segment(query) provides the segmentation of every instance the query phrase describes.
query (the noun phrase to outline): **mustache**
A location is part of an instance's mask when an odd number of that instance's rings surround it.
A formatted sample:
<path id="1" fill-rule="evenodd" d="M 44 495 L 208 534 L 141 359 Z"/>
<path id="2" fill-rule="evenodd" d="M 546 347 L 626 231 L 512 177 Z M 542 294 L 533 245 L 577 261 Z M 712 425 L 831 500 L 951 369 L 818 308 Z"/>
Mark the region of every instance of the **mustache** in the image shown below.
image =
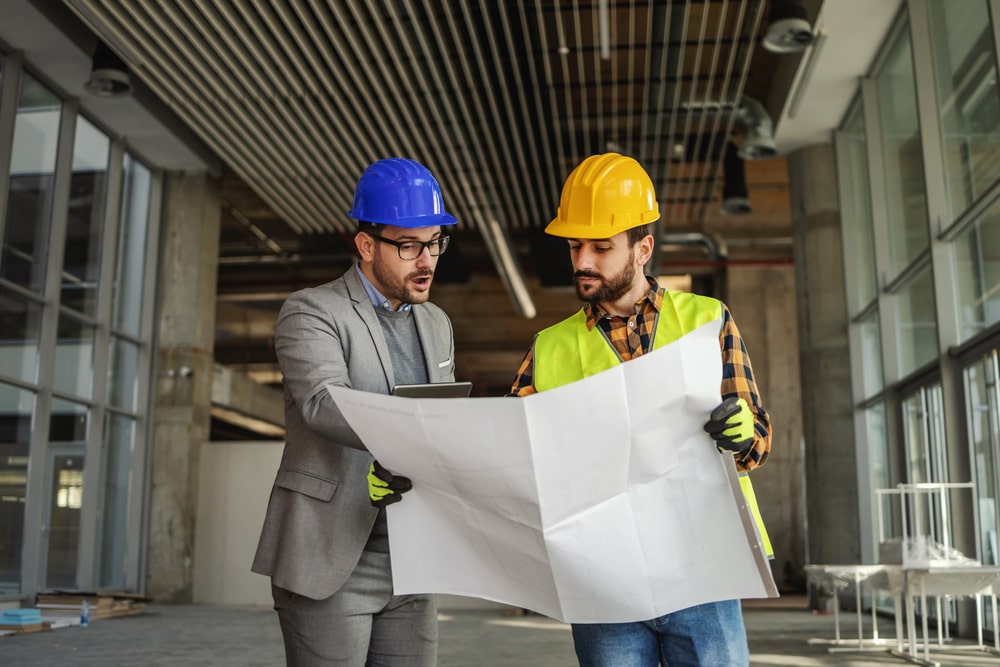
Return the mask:
<path id="1" fill-rule="evenodd" d="M 406 278 L 411 280 L 422 278 L 431 278 L 434 274 L 434 270 L 421 270 L 410 273 Z"/>
<path id="2" fill-rule="evenodd" d="M 600 274 L 595 272 L 584 270 L 578 270 L 573 273 L 573 278 L 586 278 L 603 279 L 603 276 Z"/>

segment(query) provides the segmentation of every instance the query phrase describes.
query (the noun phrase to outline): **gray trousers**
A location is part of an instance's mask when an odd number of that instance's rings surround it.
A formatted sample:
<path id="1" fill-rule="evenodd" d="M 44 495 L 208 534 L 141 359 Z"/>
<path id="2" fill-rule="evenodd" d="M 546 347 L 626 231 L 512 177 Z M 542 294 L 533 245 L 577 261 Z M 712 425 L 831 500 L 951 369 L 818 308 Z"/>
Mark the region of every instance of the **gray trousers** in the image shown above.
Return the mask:
<path id="1" fill-rule="evenodd" d="M 431 595 L 393 596 L 389 554 L 365 551 L 354 571 L 341 589 L 325 600 L 314 600 L 288 591 L 272 584 L 272 593 L 284 640 L 286 663 L 289 667 L 432 667 L 436 664 L 438 630 L 435 598 Z"/>

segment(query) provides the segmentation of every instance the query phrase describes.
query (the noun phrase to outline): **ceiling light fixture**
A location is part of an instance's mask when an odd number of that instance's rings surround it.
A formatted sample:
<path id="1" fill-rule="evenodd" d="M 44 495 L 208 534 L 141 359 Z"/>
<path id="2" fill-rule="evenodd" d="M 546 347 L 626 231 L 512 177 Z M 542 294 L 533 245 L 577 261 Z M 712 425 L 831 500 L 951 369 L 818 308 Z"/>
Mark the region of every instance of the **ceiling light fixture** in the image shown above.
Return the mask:
<path id="1" fill-rule="evenodd" d="M 808 15 L 806 11 L 797 0 L 773 0 L 770 13 L 768 26 L 763 41 L 764 48 L 769 51 L 782 54 L 802 51 L 812 43 L 815 37 L 808 19 Z"/>
<path id="2" fill-rule="evenodd" d="M 85 89 L 92 94 L 104 97 L 119 97 L 131 94 L 132 86 L 128 69 L 123 60 L 102 42 L 98 42 L 92 58 L 92 70 L 89 78 L 84 85 Z"/>

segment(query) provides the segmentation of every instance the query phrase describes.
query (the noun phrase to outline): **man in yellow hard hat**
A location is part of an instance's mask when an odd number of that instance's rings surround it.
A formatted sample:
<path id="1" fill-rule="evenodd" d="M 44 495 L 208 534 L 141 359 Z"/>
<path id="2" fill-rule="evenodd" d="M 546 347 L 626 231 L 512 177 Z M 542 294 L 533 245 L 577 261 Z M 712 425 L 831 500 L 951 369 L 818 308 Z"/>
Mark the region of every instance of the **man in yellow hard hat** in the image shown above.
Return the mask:
<path id="1" fill-rule="evenodd" d="M 568 176 L 562 191 L 558 213 L 544 231 L 567 239 L 577 294 L 585 306 L 574 315 L 538 333 L 512 385 L 511 395 L 524 396 L 558 387 L 594 374 L 673 342 L 695 329 L 718 320 L 723 372 L 720 381 L 721 405 L 708 416 L 705 427 L 721 450 L 731 452 L 741 473 L 763 464 L 770 450 L 771 426 L 759 396 L 747 351 L 727 305 L 713 298 L 665 290 L 642 271 L 653 253 L 652 223 L 661 217 L 650 177 L 635 159 L 614 153 L 589 156 Z M 582 667 L 612 665 L 634 667 L 665 665 L 748 665 L 749 655 L 739 599 L 699 605 L 645 621 L 626 623 L 573 624 L 575 650 Z"/>

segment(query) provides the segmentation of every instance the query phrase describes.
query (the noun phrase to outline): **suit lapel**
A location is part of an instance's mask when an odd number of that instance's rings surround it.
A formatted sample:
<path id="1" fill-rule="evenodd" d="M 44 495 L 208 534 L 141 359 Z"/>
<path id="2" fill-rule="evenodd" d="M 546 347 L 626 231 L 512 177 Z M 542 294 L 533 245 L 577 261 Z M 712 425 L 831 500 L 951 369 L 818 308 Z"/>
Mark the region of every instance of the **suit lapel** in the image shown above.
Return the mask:
<path id="1" fill-rule="evenodd" d="M 395 384 L 394 375 L 387 343 L 373 306 L 372 306 L 367 293 L 356 272 L 356 268 L 352 266 L 344 275 L 345 282 L 353 308 L 367 328 L 377 354 L 386 382 L 389 392 Z"/>

